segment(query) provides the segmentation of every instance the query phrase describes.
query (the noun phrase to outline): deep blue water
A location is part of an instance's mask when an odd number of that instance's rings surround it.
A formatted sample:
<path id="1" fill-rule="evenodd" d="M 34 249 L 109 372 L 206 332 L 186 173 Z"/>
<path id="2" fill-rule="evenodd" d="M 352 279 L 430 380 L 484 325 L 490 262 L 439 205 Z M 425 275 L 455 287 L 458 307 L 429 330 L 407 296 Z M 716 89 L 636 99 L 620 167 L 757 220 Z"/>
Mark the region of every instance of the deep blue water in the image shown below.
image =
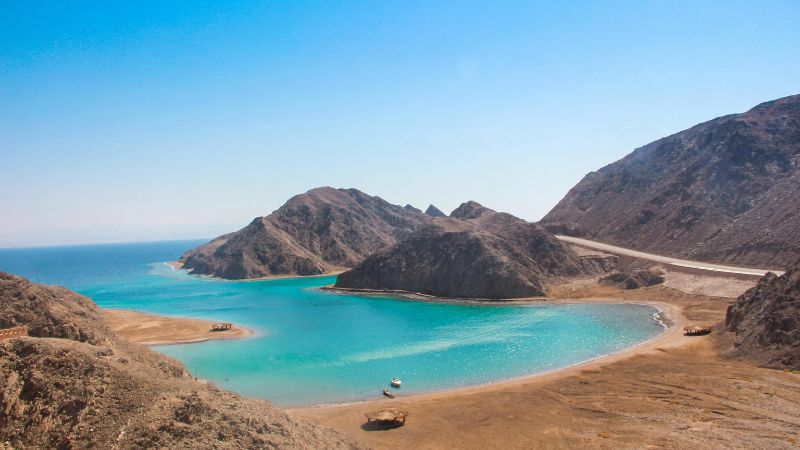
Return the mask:
<path id="1" fill-rule="evenodd" d="M 333 277 L 242 282 L 221 281 L 187 275 L 164 264 L 202 241 L 167 242 L 16 249 L 0 249 L 0 270 L 23 275 L 37 282 L 62 285 L 92 298 L 100 307 L 130 309 L 161 314 L 235 322 L 256 331 L 251 339 L 153 347 L 158 351 L 182 360 L 192 373 L 247 396 L 266 398 L 280 405 L 301 405 L 349 401 L 377 397 L 393 376 L 403 379 L 402 393 L 414 393 L 490 382 L 551 370 L 620 350 L 658 335 L 664 329 L 653 317 L 656 308 L 643 305 L 585 304 L 563 305 L 480 305 L 412 301 L 382 296 L 359 296 L 330 293 L 315 288 L 333 283 Z"/>

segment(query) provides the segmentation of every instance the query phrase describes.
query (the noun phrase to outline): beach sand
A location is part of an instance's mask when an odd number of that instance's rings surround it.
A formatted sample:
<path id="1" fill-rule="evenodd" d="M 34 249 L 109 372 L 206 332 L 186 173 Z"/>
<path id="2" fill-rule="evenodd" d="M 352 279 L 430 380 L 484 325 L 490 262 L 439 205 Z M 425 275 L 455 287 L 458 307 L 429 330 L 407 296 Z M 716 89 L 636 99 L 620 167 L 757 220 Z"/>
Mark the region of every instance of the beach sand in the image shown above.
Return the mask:
<path id="1" fill-rule="evenodd" d="M 213 321 L 195 319 L 167 317 L 126 310 L 103 309 L 104 317 L 112 330 L 119 335 L 130 341 L 147 345 L 191 343 L 220 339 L 241 339 L 252 335 L 251 330 L 233 325 L 231 330 L 221 331 L 211 331 Z"/>
<path id="2" fill-rule="evenodd" d="M 684 337 L 681 330 L 685 324 L 713 324 L 721 321 L 731 298 L 696 295 L 661 286 L 632 291 L 622 291 L 582 282 L 555 289 L 551 301 L 578 299 L 585 301 L 629 301 L 656 304 L 672 326 L 657 338 L 627 351 L 554 372 L 501 383 L 443 392 L 385 399 L 347 405 L 292 409 L 289 413 L 344 432 L 372 448 L 410 449 L 501 448 L 797 448 L 800 434 L 800 375 L 758 368 L 747 362 L 721 357 L 729 337 L 716 333 L 703 337 Z M 365 425 L 364 412 L 387 407 L 395 407 L 409 412 L 406 424 L 400 428 L 376 430 Z"/>

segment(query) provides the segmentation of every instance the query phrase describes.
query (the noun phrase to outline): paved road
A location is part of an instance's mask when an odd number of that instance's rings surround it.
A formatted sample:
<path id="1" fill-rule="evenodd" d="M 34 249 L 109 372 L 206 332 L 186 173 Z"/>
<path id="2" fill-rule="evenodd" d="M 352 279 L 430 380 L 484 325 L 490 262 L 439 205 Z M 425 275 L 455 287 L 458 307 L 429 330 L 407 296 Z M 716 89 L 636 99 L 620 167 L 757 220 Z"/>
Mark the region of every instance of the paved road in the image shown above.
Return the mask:
<path id="1" fill-rule="evenodd" d="M 785 272 L 778 270 L 773 270 L 730 266 L 679 259 L 665 256 L 647 253 L 602 243 L 569 236 L 557 235 L 556 237 L 560 240 L 593 249 L 613 254 L 633 257 L 667 264 L 675 266 L 702 270 L 719 273 L 725 273 L 761 276 L 768 272 L 773 272 L 778 275 L 782 275 Z"/>

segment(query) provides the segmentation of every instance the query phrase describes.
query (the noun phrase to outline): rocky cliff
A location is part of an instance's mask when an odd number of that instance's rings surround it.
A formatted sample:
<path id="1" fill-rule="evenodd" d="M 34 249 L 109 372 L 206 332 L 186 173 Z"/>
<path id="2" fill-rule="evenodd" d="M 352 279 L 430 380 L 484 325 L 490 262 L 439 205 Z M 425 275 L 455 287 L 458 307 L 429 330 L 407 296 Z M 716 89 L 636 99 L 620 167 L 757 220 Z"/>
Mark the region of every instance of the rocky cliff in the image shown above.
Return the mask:
<path id="1" fill-rule="evenodd" d="M 694 259 L 761 267 L 785 268 L 800 256 L 800 94 L 758 105 L 746 113 L 721 117 L 641 147 L 620 160 L 586 176 L 539 222 L 553 232 L 575 235 L 632 248 Z"/>
<path id="2" fill-rule="evenodd" d="M 34 284 L 20 277 L 0 273 L 0 328 L 28 325 L 31 336 L 0 341 L 0 448 L 304 448 L 354 448 L 355 444 L 332 431 L 293 418 L 263 401 L 247 400 L 190 377 L 180 363 L 118 337 L 107 328 L 97 307 L 88 299 L 65 289 Z"/>
<path id="3" fill-rule="evenodd" d="M 498 213 L 473 202 L 463 204 L 448 217 L 437 218 L 392 246 L 373 254 L 351 270 L 339 275 L 335 286 L 341 288 L 389 290 L 399 290 L 446 297 L 497 299 L 539 296 L 546 294 L 548 283 L 562 277 L 570 277 L 603 272 L 600 263 L 592 259 L 580 258 L 541 227 L 505 213 Z"/>
<path id="4" fill-rule="evenodd" d="M 728 308 L 724 327 L 729 331 L 735 333 L 735 341 L 733 355 L 746 357 L 755 360 L 767 367 L 800 370 L 800 259 L 796 264 L 780 277 L 770 272 L 760 280 L 758 284 L 739 297 L 736 302 Z"/>
<path id="5" fill-rule="evenodd" d="M 256 218 L 247 226 L 239 231 L 221 236 L 181 256 L 184 267 L 195 274 L 206 274 L 228 279 L 244 279 L 275 275 L 316 275 L 354 266 L 370 254 L 397 241 L 428 221 L 429 217 L 410 205 L 403 207 L 391 204 L 378 197 L 370 196 L 354 189 L 337 189 L 326 187 L 314 189 L 294 197 L 270 215 Z"/>

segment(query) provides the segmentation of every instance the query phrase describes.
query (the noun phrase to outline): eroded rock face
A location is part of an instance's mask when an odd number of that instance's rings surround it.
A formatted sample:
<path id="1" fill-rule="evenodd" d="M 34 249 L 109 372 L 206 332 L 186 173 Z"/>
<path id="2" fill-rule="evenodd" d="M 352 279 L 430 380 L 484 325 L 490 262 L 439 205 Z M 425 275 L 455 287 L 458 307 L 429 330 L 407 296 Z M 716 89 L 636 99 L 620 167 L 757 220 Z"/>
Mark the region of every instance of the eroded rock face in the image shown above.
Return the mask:
<path id="1" fill-rule="evenodd" d="M 735 303 L 728 308 L 724 327 L 729 331 L 735 333 L 734 356 L 743 356 L 757 361 L 767 367 L 782 369 L 786 368 L 800 370 L 800 260 L 781 277 L 770 272 L 762 278 L 757 285 L 740 296 Z"/>
<path id="2" fill-rule="evenodd" d="M 435 219 L 396 244 L 369 257 L 351 270 L 339 275 L 335 287 L 358 289 L 399 290 L 446 297 L 497 299 L 539 296 L 545 295 L 548 283 L 560 277 L 568 277 L 601 272 L 604 262 L 580 258 L 541 227 L 505 213 L 497 213 L 472 201 L 459 206 L 449 217 Z"/>
<path id="3" fill-rule="evenodd" d="M 229 279 L 242 279 L 276 275 L 316 275 L 355 265 L 370 254 L 397 241 L 428 221 L 429 217 L 410 205 L 403 207 L 392 204 L 354 189 L 337 189 L 327 187 L 315 189 L 294 197 L 280 208 L 268 216 L 257 218 L 242 230 L 222 236 L 184 254 L 181 259 L 185 267 L 195 274 L 203 274 Z"/>
<path id="4" fill-rule="evenodd" d="M 761 267 L 786 268 L 800 256 L 800 96 L 795 95 L 759 105 L 745 113 L 721 117 L 641 147 L 622 159 L 584 177 L 540 222 L 553 232 L 588 238 L 641 250 L 694 259 Z"/>
<path id="5" fill-rule="evenodd" d="M 247 400 L 190 377 L 181 363 L 154 352 L 143 346 L 125 341 L 109 330 L 96 306 L 89 299 L 62 288 L 34 284 L 20 277 L 0 272 L 0 327 L 27 325 L 34 336 L 0 340 L 0 447 L 21 448 L 300 448 L 356 448 L 354 443 L 334 432 L 291 417 L 263 401 Z"/>

